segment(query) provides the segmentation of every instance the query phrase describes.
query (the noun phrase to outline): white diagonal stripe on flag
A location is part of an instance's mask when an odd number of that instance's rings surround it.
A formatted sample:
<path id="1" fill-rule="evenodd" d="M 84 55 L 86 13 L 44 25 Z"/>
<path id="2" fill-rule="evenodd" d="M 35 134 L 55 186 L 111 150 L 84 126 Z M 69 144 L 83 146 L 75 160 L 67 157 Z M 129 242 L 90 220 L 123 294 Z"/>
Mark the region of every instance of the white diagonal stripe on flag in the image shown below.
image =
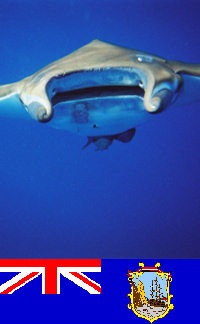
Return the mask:
<path id="1" fill-rule="evenodd" d="M 26 284 L 40 275 L 40 272 L 21 272 L 11 279 L 9 280 L 5 283 L 0 286 L 0 294 L 12 294 L 12 293 Z"/>
<path id="2" fill-rule="evenodd" d="M 66 278 L 78 285 L 80 287 L 87 291 L 91 294 L 100 294 L 101 292 L 101 286 L 94 281 L 87 277 L 87 276 L 80 272 L 69 272 L 65 270 L 61 270 L 61 274 Z"/>

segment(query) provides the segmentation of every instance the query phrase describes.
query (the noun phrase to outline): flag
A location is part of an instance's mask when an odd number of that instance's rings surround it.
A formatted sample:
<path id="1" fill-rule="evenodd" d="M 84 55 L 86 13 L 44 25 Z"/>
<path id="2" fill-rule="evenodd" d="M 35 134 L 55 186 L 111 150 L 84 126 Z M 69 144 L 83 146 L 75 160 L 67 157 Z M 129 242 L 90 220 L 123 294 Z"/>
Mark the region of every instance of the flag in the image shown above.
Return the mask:
<path id="1" fill-rule="evenodd" d="M 61 275 L 71 281 L 78 286 L 89 292 L 91 294 L 101 294 L 101 286 L 96 282 L 88 277 L 85 273 L 92 272 L 101 272 L 101 260 L 97 259 L 81 259 L 19 259 L 0 259 L 0 273 L 12 273 L 17 272 L 17 274 L 13 277 L 0 285 L 0 294 L 12 294 L 17 290 L 24 287 L 27 284 L 41 275 L 42 277 L 42 294 L 60 294 L 61 291 L 60 286 L 60 279 Z"/>
<path id="2" fill-rule="evenodd" d="M 20 323 L 26 323 L 30 318 L 32 322 L 47 322 L 47 321 L 80 323 L 85 322 L 93 324 L 95 321 L 105 323 L 113 322 L 128 323 L 148 323 L 145 319 L 137 316 L 130 308 L 131 281 L 127 280 L 136 272 L 140 273 L 138 278 L 143 284 L 146 293 L 144 275 L 139 276 L 144 272 L 150 275 L 154 272 L 156 264 L 161 262 L 160 273 L 165 272 L 174 278 L 170 284 L 171 303 L 175 306 L 165 317 L 158 319 L 159 323 L 194 323 L 198 322 L 199 312 L 195 306 L 198 302 L 200 287 L 200 280 L 198 271 L 200 264 L 200 260 L 163 259 L 159 260 L 145 259 L 136 260 L 130 259 L 74 260 L 36 260 L 0 260 L 0 288 L 7 284 L 1 292 L 0 297 L 0 303 L 1 317 L 6 319 L 6 322 L 13 323 L 20 320 Z M 11 296 L 6 297 L 5 290 L 11 286 L 9 282 L 21 273 L 25 274 L 23 278 L 19 278 L 16 284 L 20 287 L 14 290 Z M 94 285 L 98 293 L 92 295 L 88 292 L 90 280 Z M 139 270 L 139 262 L 144 263 L 145 267 Z M 33 276 L 34 279 L 26 278 L 27 275 Z M 26 283 L 18 282 L 22 279 L 28 282 Z M 140 284 L 140 294 L 142 291 L 142 285 Z M 101 285 L 102 293 L 98 292 Z M 42 294 L 42 289 L 47 296 Z M 137 285 L 137 274 L 135 282 Z M 86 286 L 88 289 L 81 289 Z M 60 276 L 60 285 L 58 280 Z M 76 272 L 76 276 L 72 275 Z M 148 298 L 148 294 L 144 295 Z"/>

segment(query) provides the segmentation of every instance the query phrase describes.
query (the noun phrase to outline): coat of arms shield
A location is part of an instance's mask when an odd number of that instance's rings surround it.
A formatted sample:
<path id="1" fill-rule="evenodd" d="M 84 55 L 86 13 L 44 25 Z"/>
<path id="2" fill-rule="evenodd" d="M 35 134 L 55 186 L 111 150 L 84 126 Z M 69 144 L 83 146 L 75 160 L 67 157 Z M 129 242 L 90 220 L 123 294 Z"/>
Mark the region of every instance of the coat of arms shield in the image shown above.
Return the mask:
<path id="1" fill-rule="evenodd" d="M 156 320 L 165 316 L 173 306 L 170 302 L 172 295 L 169 294 L 169 287 L 172 277 L 170 273 L 163 272 L 160 268 L 160 264 L 158 263 L 153 267 L 144 267 L 144 263 L 139 263 L 140 269 L 134 272 L 128 270 L 128 280 L 131 285 L 131 294 L 128 294 L 128 297 L 130 297 L 131 303 L 127 305 L 129 309 L 132 309 L 135 314 L 139 317 L 144 318 L 152 323 Z"/>

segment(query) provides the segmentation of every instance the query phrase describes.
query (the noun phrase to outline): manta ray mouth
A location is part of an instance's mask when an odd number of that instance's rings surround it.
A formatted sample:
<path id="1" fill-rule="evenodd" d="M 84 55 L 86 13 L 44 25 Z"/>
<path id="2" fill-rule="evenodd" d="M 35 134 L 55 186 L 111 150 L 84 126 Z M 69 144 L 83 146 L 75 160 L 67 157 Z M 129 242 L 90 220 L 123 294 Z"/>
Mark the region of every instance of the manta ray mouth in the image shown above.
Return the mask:
<path id="1" fill-rule="evenodd" d="M 51 99 L 52 105 L 54 106 L 59 103 L 64 102 L 82 100 L 92 99 L 115 97 L 130 96 L 138 96 L 143 97 L 144 95 L 144 90 L 138 86 L 131 86 L 109 85 L 105 85 L 107 86 L 102 86 L 90 87 L 78 89 L 67 91 L 61 92 L 57 92 Z"/>
<path id="2" fill-rule="evenodd" d="M 142 87 L 142 83 L 140 78 L 138 74 L 134 72 L 129 68 L 109 68 L 105 69 L 99 69 L 95 70 L 73 72 L 65 75 L 61 75 L 53 78 L 47 83 L 46 89 L 48 96 L 53 106 L 61 102 L 92 99 L 97 100 L 98 98 L 101 99 L 113 98 L 117 99 L 123 96 L 137 96 L 144 97 L 144 91 Z"/>

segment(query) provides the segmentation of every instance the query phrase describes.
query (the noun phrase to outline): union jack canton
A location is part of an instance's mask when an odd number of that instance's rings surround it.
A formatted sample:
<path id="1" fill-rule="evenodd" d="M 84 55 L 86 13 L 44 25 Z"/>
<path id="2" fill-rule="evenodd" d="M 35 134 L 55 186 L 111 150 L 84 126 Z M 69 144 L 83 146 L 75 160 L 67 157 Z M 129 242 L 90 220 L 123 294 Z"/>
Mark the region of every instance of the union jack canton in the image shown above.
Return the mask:
<path id="1" fill-rule="evenodd" d="M 101 260 L 97 259 L 0 259 L 0 272 L 21 272 L 15 276 L 11 279 L 0 285 L 0 294 L 12 294 L 18 289 L 22 287 L 42 274 L 42 294 L 60 294 L 60 276 L 61 274 L 66 278 L 75 283 L 75 284 L 89 292 L 91 294 L 101 294 L 101 286 L 97 283 L 86 276 L 83 272 L 101 272 Z"/>

